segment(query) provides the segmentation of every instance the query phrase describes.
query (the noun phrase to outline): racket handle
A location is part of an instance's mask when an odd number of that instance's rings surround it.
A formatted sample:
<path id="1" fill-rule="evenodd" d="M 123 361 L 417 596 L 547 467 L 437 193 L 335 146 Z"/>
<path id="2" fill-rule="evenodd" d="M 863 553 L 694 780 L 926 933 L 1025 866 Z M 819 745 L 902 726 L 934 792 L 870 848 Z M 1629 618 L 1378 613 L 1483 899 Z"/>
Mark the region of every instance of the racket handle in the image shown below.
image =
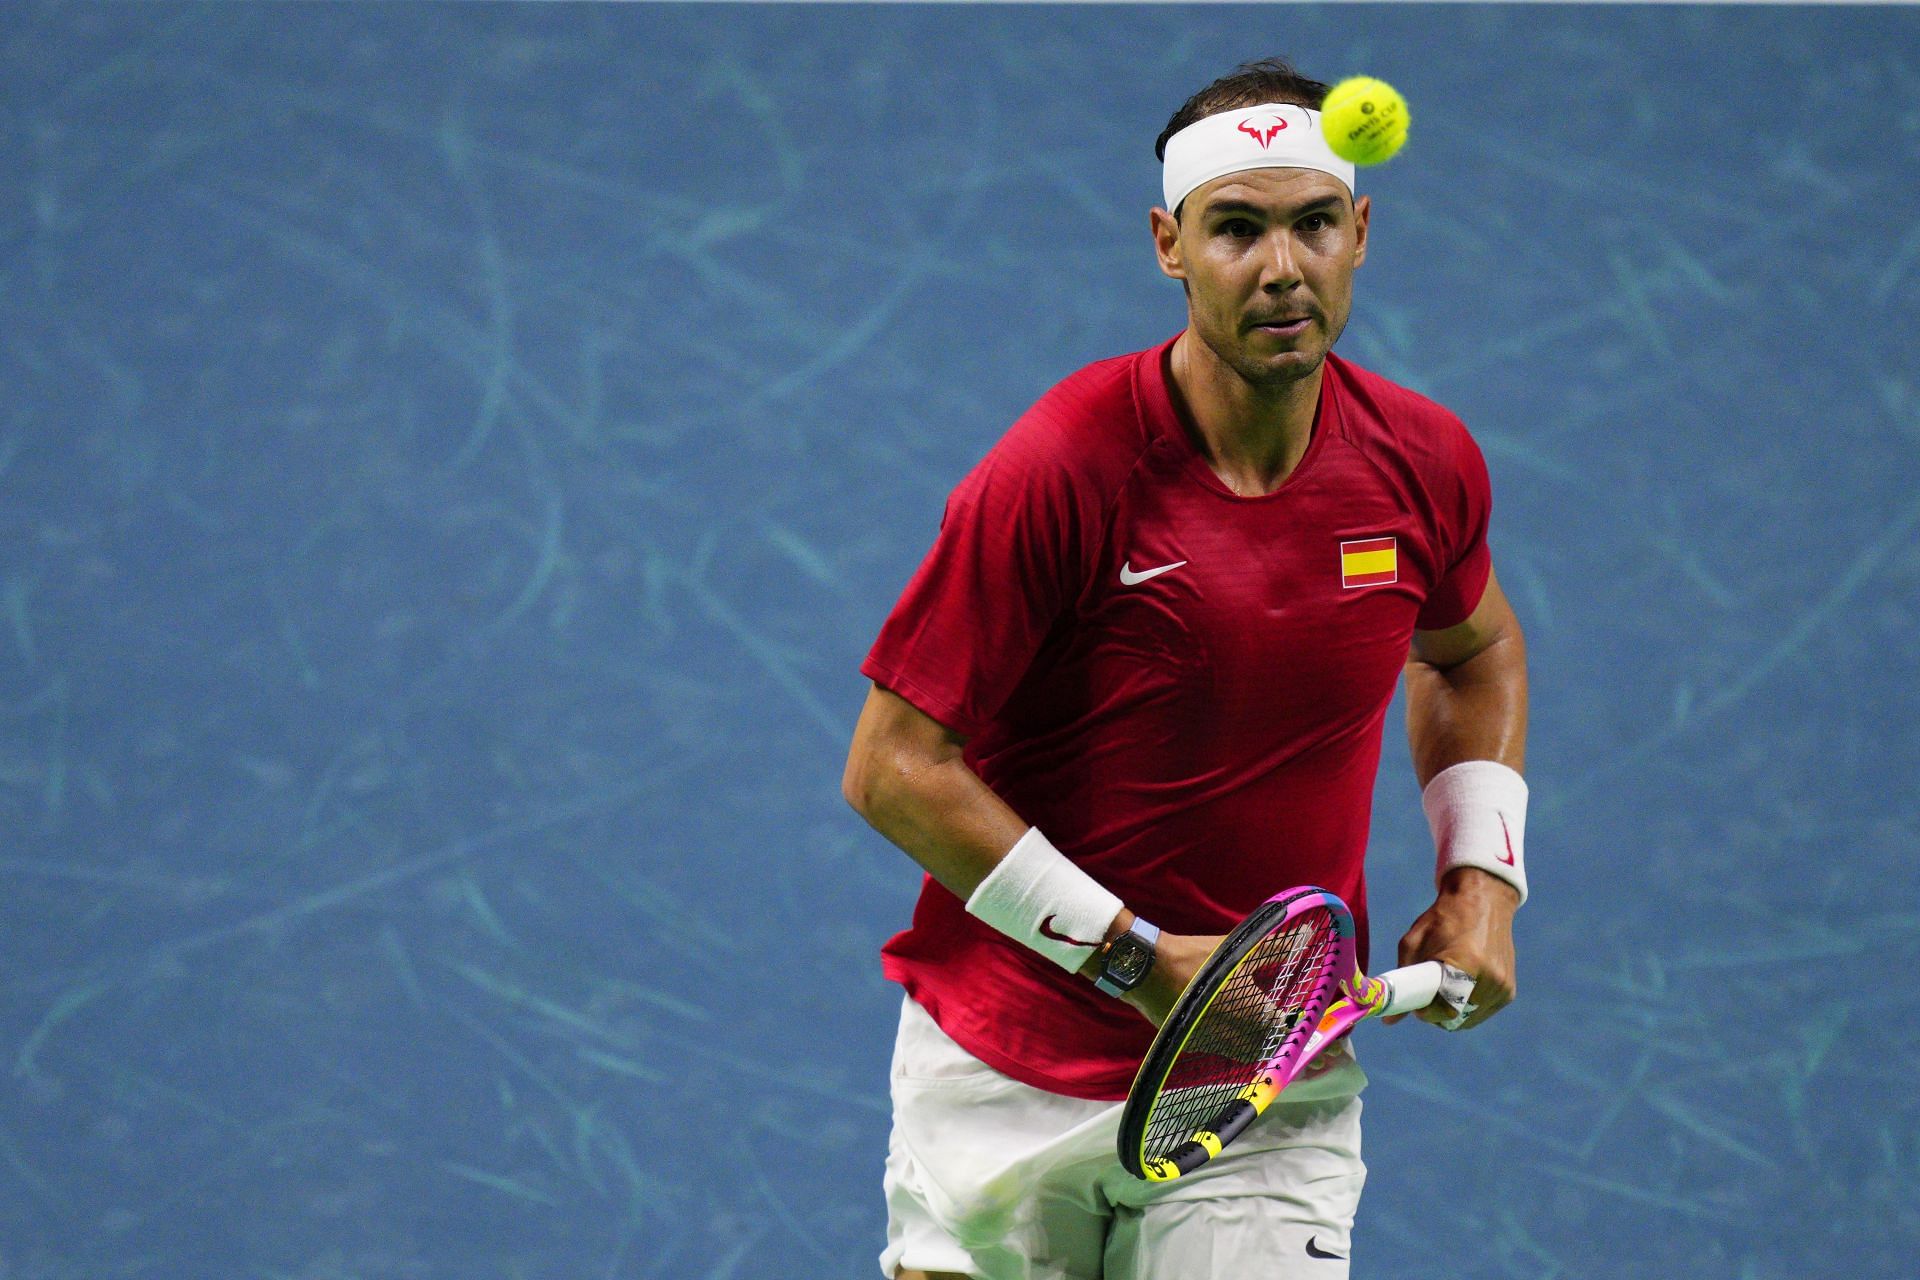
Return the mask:
<path id="1" fill-rule="evenodd" d="M 1428 1006 L 1439 995 L 1458 1011 L 1470 995 L 1473 987 L 1472 977 L 1456 967 L 1437 961 L 1428 961 L 1380 974 L 1379 979 L 1388 986 L 1388 1000 L 1379 1012 L 1382 1017 L 1416 1012 Z"/>

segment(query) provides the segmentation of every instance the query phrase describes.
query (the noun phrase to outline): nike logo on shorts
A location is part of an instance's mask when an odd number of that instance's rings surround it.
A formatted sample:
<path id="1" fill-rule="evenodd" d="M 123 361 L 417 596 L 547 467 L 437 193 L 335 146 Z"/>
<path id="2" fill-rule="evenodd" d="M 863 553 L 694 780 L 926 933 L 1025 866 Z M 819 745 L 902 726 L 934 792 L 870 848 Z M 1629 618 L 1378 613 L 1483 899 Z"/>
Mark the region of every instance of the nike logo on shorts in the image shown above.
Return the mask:
<path id="1" fill-rule="evenodd" d="M 1138 572 L 1131 570 L 1130 560 L 1122 565 L 1120 579 L 1123 585 L 1132 586 L 1189 563 L 1184 560 Z"/>

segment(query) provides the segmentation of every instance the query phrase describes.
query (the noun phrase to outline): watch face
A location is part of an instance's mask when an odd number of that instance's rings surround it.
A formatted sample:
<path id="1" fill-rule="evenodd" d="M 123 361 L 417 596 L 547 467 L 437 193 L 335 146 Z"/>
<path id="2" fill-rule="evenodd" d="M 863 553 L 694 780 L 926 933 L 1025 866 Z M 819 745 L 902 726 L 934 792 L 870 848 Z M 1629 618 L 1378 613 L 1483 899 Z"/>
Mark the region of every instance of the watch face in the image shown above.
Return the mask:
<path id="1" fill-rule="evenodd" d="M 1106 968 L 1112 979 L 1121 984 L 1130 985 L 1138 981 L 1143 976 L 1150 964 L 1153 954 L 1153 950 L 1132 934 L 1127 934 L 1116 940 L 1112 946 Z"/>

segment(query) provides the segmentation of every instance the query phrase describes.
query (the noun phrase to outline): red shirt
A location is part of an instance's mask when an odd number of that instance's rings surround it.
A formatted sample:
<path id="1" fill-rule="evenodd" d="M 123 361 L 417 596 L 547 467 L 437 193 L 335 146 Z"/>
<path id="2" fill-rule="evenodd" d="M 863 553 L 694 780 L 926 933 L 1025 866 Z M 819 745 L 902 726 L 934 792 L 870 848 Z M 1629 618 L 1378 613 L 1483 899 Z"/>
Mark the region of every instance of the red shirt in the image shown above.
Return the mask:
<path id="1" fill-rule="evenodd" d="M 964 761 L 1018 814 L 1144 918 L 1174 933 L 1222 934 L 1273 892 L 1304 883 L 1333 889 L 1353 908 L 1366 956 L 1364 856 L 1384 719 L 1415 630 L 1453 626 L 1471 614 L 1488 579 L 1489 482 L 1480 452 L 1457 417 L 1436 403 L 1329 353 L 1309 446 L 1291 476 L 1271 495 L 1238 497 L 1215 474 L 1169 400 L 1171 338 L 1153 349 L 1094 362 L 1051 388 L 952 490 L 937 537 L 862 663 L 861 672 L 967 738 Z M 1154 1030 L 1137 1012 L 967 914 L 957 896 L 927 877 L 910 927 L 883 946 L 883 965 L 958 1043 L 1000 1072 L 1052 1092 L 1093 1099 L 1123 1099 Z"/>

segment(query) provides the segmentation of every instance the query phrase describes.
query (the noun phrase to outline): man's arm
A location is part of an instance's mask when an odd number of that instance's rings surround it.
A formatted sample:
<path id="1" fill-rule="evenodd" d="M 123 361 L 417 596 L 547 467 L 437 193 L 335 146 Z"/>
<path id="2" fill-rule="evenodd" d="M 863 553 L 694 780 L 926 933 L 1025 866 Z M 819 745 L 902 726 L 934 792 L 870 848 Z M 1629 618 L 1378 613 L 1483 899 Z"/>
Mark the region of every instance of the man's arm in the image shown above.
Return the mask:
<path id="1" fill-rule="evenodd" d="M 1406 669 L 1408 734 L 1417 780 L 1423 789 L 1443 770 L 1465 761 L 1488 760 L 1523 772 L 1527 716 L 1527 680 L 1524 636 L 1505 596 L 1491 572 L 1481 600 L 1467 620 L 1449 629 L 1416 632 Z M 1476 867 L 1455 867 L 1446 873 L 1433 906 L 1414 923 L 1399 945 L 1401 965 L 1441 958 L 1477 976 L 1472 1001 L 1477 1007 L 1464 1026 L 1475 1026 L 1512 1001 L 1516 988 L 1512 920 L 1521 895 L 1513 886 Z M 1446 1020 L 1450 1012 L 1432 1007 L 1419 1016 L 1434 1023 Z"/>
<path id="2" fill-rule="evenodd" d="M 856 725 L 841 788 L 847 801 L 874 828 L 908 854 L 946 888 L 965 901 L 1030 827 L 961 758 L 965 739 L 890 690 L 874 684 Z M 1163 933 L 1149 977 L 1124 998 L 1157 1025 L 1219 939 Z M 1135 914 L 1123 907 L 1107 929 L 1104 940 L 1116 939 L 1131 926 Z M 1080 974 L 1090 980 L 1099 972 L 1092 946 Z"/>

